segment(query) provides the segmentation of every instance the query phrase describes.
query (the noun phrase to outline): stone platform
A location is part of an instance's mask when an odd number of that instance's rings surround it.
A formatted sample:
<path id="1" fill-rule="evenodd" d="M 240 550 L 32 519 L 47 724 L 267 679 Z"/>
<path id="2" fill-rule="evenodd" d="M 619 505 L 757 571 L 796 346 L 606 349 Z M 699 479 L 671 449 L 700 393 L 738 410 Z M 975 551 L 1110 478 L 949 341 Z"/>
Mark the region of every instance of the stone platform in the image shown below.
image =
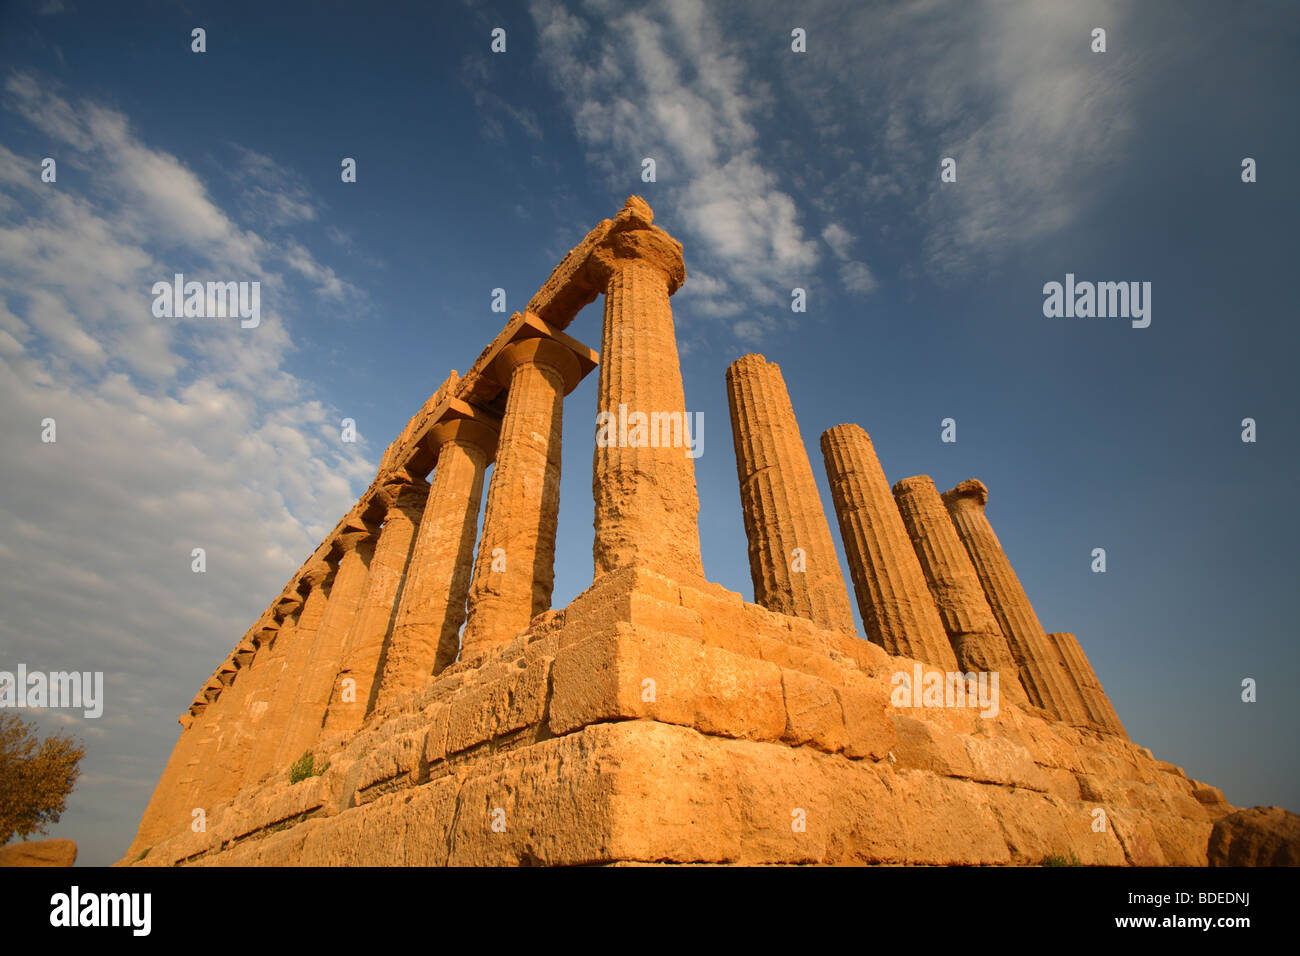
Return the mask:
<path id="1" fill-rule="evenodd" d="M 968 708 L 892 706 L 893 674 L 912 674 L 918 663 L 842 631 L 767 610 L 701 578 L 682 582 L 635 566 L 607 573 L 563 610 L 545 612 L 510 643 L 451 665 L 423 688 L 370 715 L 358 731 L 320 741 L 312 752 L 325 772 L 290 785 L 287 765 L 207 811 L 203 833 L 181 825 L 123 865 L 573 865 L 622 863 L 1034 865 L 1053 855 L 1099 865 L 1204 865 L 1214 821 L 1234 811 L 1222 794 L 1118 735 L 1068 725 L 1003 696 L 996 717 Z"/>

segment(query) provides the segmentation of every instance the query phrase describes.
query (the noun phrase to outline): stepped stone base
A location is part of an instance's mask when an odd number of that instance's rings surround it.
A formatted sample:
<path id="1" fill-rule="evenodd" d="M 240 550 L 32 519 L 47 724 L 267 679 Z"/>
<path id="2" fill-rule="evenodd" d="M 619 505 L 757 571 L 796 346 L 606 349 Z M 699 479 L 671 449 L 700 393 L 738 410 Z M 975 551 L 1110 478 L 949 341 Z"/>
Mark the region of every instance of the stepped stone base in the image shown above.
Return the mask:
<path id="1" fill-rule="evenodd" d="M 290 785 L 286 766 L 207 813 L 206 832 L 178 830 L 126 865 L 565 865 L 631 862 L 758 864 L 1035 864 L 1052 854 L 1100 865 L 1205 865 L 1211 828 L 1233 809 L 1219 792 L 1119 736 L 1067 726 L 1003 697 L 997 716 L 982 717 L 975 708 L 902 708 L 891 705 L 891 676 L 920 665 L 850 635 L 766 610 L 706 580 L 678 581 L 638 568 L 607 573 L 564 610 L 546 612 L 510 644 L 451 666 L 425 687 L 372 716 L 359 730 L 315 748 L 325 773 Z"/>

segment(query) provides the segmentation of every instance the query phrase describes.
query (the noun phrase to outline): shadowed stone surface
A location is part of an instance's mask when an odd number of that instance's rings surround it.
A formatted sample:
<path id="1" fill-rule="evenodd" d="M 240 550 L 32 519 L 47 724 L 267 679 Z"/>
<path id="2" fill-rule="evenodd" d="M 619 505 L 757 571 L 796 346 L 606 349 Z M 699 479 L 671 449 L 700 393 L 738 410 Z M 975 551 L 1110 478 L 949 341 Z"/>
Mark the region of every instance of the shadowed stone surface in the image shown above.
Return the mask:
<path id="1" fill-rule="evenodd" d="M 440 445 L 427 503 L 418 529 L 385 660 L 377 707 L 385 706 L 406 693 L 420 688 L 432 674 L 454 660 L 459 649 L 459 632 L 464 621 L 485 469 L 495 453 L 497 434 L 478 422 L 459 420 L 446 423 L 438 437 Z"/>
<path id="2" fill-rule="evenodd" d="M 469 595 L 468 614 L 462 638 L 462 655 L 471 656 L 510 639 L 527 628 L 531 618 L 549 608 L 554 576 L 554 553 L 559 504 L 563 399 L 581 377 L 576 357 L 567 348 L 550 339 L 534 338 L 508 345 L 496 362 L 498 377 L 509 384 L 496 464 L 489 488 L 482 533 Z"/>
<path id="3" fill-rule="evenodd" d="M 420 480 L 409 483 L 395 482 L 386 485 L 384 521 L 377 538 L 360 599 L 344 644 L 342 667 L 336 676 L 322 731 L 326 736 L 354 731 L 372 708 L 395 609 L 412 548 L 416 527 L 423 512 L 429 490 L 428 483 Z"/>
<path id="4" fill-rule="evenodd" d="M 1018 668 L 989 606 L 976 572 L 932 480 L 923 475 L 903 479 L 894 485 L 893 491 L 903 522 L 916 554 L 960 668 L 964 672 L 998 672 L 1000 692 L 1023 704 L 1029 700 L 1019 682 Z"/>

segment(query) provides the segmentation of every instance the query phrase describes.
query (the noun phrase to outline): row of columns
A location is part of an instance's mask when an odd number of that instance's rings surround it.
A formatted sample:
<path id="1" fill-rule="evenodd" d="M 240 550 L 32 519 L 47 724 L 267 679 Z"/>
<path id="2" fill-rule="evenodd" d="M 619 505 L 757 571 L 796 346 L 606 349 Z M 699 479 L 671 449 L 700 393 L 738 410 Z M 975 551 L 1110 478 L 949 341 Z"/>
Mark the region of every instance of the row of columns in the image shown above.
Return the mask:
<path id="1" fill-rule="evenodd" d="M 984 513 L 988 490 L 979 481 L 965 481 L 941 496 L 928 476 L 907 477 L 890 488 L 869 436 L 857 425 L 845 423 L 821 435 L 823 457 L 861 617 L 869 638 L 895 655 L 909 657 L 946 670 L 1000 673 L 1000 688 L 1015 704 L 1036 706 L 1057 720 L 1124 735 L 1124 729 L 1074 634 L 1046 634 Z M 805 618 L 831 628 L 853 629 L 845 588 L 812 472 L 780 367 L 753 353 L 736 360 L 727 370 L 726 381 L 755 602 L 776 612 Z"/>
<path id="2" fill-rule="evenodd" d="M 550 605 L 558 508 L 563 399 L 578 383 L 595 359 L 584 368 L 569 346 L 531 329 L 528 337 L 504 346 L 490 371 L 506 391 L 505 411 L 499 422 L 481 410 L 435 423 L 427 435 L 434 462 L 431 482 L 399 471 L 376 490 L 373 507 L 344 524 L 323 559 L 309 566 L 246 636 L 183 721 L 183 731 L 145 813 L 134 847 L 140 847 L 189 820 L 192 809 L 212 806 L 271 773 L 284 770 L 323 739 L 354 731 L 369 714 L 416 690 L 452 662 L 509 641 Z M 486 470 L 495 460 L 481 540 L 478 523 Z"/>

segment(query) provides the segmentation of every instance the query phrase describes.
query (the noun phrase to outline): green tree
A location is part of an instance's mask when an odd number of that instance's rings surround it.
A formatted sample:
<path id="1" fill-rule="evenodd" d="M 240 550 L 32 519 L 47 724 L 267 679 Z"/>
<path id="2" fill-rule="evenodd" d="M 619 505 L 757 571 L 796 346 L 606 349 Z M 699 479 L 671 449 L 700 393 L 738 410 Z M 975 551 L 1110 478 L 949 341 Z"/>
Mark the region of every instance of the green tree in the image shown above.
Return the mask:
<path id="1" fill-rule="evenodd" d="M 84 748 L 78 741 L 60 732 L 40 740 L 36 723 L 25 721 L 14 711 L 0 711 L 0 846 L 16 837 L 25 838 L 34 833 L 44 834 L 49 825 L 58 821 L 66 806 L 66 802 L 80 774 L 79 763 L 84 756 Z"/>

